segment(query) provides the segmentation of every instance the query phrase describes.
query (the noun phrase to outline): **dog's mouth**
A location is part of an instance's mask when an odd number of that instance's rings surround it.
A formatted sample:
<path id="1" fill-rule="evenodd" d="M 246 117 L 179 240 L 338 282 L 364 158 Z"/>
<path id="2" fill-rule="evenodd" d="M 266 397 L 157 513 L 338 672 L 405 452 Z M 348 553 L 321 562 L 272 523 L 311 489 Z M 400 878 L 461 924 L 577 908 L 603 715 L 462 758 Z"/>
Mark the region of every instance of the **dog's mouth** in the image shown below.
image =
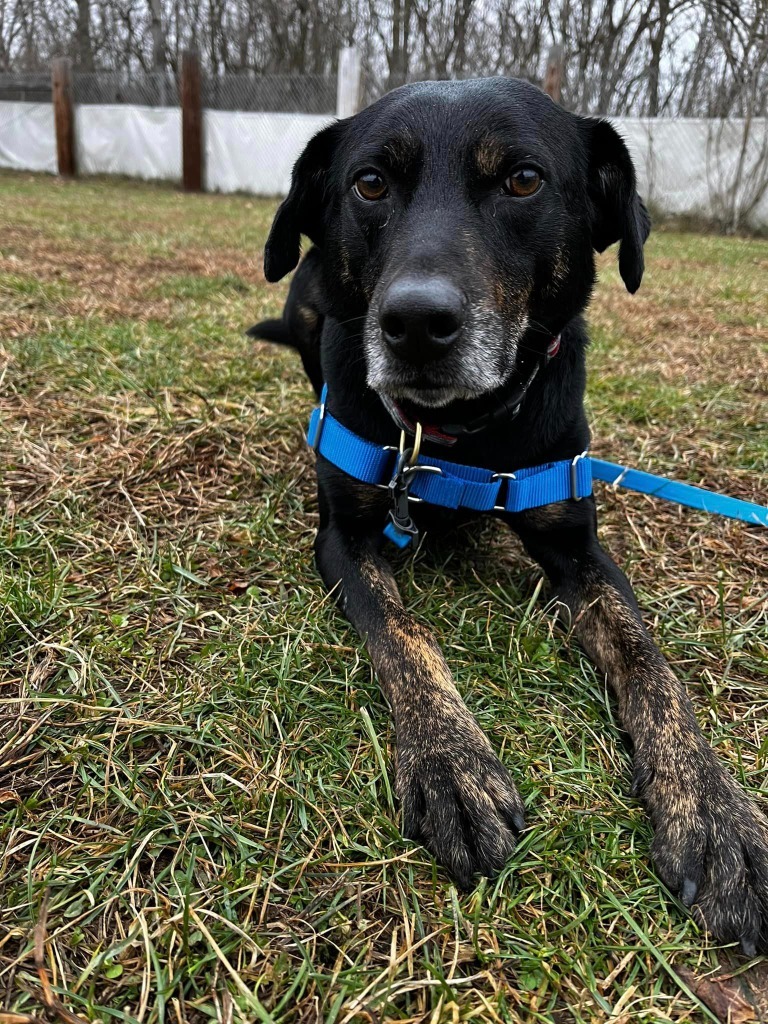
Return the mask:
<path id="1" fill-rule="evenodd" d="M 476 359 L 457 361 L 455 365 L 423 367 L 419 368 L 377 364 L 375 373 L 369 366 L 368 383 L 376 391 L 391 402 L 400 404 L 412 415 L 418 416 L 420 411 L 442 409 L 482 400 L 506 384 L 514 372 L 514 360 L 502 370 L 497 361 L 487 360 L 481 352 Z"/>
<path id="2" fill-rule="evenodd" d="M 481 391 L 464 387 L 418 388 L 377 389 L 382 401 L 392 417 L 401 427 L 412 432 L 418 422 L 422 424 L 427 436 L 441 443 L 451 443 L 458 425 L 466 426 L 487 412 L 489 400 L 504 394 L 509 381 L 505 381 L 496 387 Z"/>
<path id="3" fill-rule="evenodd" d="M 424 385 L 398 384 L 378 388 L 377 390 L 405 413 L 409 419 L 418 419 L 420 414 L 427 410 L 443 409 L 456 403 L 461 403 L 480 398 L 491 389 L 480 390 L 453 384 L 440 385 L 433 383 L 425 383 Z"/>

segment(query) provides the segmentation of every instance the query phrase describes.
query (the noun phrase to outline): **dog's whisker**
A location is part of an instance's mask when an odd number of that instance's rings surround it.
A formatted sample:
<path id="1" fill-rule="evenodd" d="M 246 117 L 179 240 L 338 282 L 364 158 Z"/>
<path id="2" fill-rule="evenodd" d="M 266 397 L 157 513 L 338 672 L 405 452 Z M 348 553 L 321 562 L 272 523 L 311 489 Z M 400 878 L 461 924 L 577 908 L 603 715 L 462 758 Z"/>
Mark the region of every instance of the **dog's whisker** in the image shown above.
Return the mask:
<path id="1" fill-rule="evenodd" d="M 337 321 L 338 326 L 346 326 L 357 321 L 365 321 L 368 315 L 367 311 L 366 313 L 353 317 L 339 321 Z"/>

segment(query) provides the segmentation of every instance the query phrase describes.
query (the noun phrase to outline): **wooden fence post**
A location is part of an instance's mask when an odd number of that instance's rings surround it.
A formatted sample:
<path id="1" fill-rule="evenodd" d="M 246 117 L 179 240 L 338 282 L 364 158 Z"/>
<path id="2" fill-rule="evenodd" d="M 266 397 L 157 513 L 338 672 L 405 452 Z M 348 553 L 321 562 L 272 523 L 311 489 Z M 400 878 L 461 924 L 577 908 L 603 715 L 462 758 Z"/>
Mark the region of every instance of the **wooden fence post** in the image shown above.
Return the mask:
<path id="1" fill-rule="evenodd" d="M 58 174 L 63 177 L 75 177 L 77 171 L 75 147 L 75 127 L 72 91 L 71 64 L 70 59 L 60 58 L 52 62 L 52 90 L 57 150 Z"/>
<path id="2" fill-rule="evenodd" d="M 559 103 L 561 98 L 564 64 L 563 48 L 558 44 L 554 44 L 550 50 L 548 57 L 543 86 L 543 91 L 552 98 L 555 102 Z"/>
<path id="3" fill-rule="evenodd" d="M 203 125 L 201 95 L 201 76 L 199 56 L 195 50 L 185 50 L 182 55 L 181 72 L 182 152 L 183 176 L 183 188 L 187 191 L 201 191 L 203 187 Z"/>

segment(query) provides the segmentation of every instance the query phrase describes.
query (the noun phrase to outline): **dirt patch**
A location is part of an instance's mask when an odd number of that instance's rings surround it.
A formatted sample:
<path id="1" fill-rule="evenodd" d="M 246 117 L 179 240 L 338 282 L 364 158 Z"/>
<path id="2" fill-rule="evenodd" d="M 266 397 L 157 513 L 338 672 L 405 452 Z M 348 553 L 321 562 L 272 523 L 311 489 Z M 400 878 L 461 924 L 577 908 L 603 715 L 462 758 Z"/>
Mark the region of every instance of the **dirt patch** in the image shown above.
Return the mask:
<path id="1" fill-rule="evenodd" d="M 768 349 L 765 326 L 743 322 L 724 323 L 722 309 L 717 316 L 713 311 L 697 309 L 682 302 L 676 307 L 648 297 L 624 297 L 619 292 L 611 290 L 603 293 L 592 304 L 589 317 L 590 323 L 628 341 L 632 345 L 621 344 L 601 353 L 601 358 L 613 367 L 621 366 L 625 372 L 654 372 L 667 382 L 683 381 L 687 383 L 730 384 L 768 394 Z"/>
<path id="2" fill-rule="evenodd" d="M 164 320 L 170 316 L 174 305 L 174 295 L 158 294 L 163 283 L 173 278 L 194 277 L 214 279 L 229 275 L 250 287 L 264 286 L 260 253 L 247 255 L 235 249 L 190 247 L 167 256 L 149 256 L 138 248 L 104 240 L 89 240 L 80 244 L 74 253 L 70 243 L 46 236 L 25 225 L 16 225 L 4 231 L 0 264 L 0 272 L 28 278 L 41 284 L 62 285 L 61 294 L 20 296 L 17 302 L 5 303 L 0 310 L 0 330 L 6 337 L 17 338 L 49 329 L 55 318 L 96 316 L 105 321 L 121 319 Z"/>

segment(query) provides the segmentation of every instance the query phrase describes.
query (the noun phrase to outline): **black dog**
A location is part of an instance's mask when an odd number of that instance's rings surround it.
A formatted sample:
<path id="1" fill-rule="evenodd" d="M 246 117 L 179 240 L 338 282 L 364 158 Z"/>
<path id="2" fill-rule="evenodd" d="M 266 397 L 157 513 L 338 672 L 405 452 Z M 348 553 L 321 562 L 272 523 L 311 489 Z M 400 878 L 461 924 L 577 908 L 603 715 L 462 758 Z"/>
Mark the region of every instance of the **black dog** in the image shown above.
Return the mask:
<path id="1" fill-rule="evenodd" d="M 290 193 L 277 212 L 265 250 L 265 277 L 275 282 L 298 265 L 301 233 L 315 244 L 294 279 L 283 321 L 257 325 L 252 334 L 296 345 L 315 388 L 327 381 L 329 410 L 346 428 L 381 446 L 397 444 L 400 424 L 426 423 L 422 453 L 504 473 L 575 457 L 589 446 L 589 433 L 583 406 L 587 336 L 581 319 L 595 279 L 594 254 L 618 240 L 620 273 L 630 293 L 640 287 L 644 244 L 650 228 L 626 146 L 608 122 L 568 114 L 527 82 L 494 80 L 408 85 L 313 137 L 295 166 Z M 652 851 L 660 876 L 722 941 L 740 940 L 746 954 L 768 949 L 768 821 L 717 760 L 698 727 L 691 703 L 646 630 L 628 582 L 597 541 L 595 502 L 589 497 L 501 515 L 545 569 L 565 618 L 616 693 L 622 722 L 634 745 L 634 791 L 646 804 L 656 831 Z M 317 464 L 320 522 L 315 551 L 320 574 L 364 639 L 394 716 L 397 746 L 396 781 L 405 836 L 421 840 L 465 888 L 476 873 L 492 875 L 503 867 L 524 824 L 520 794 L 462 701 L 435 638 L 404 609 L 381 544 L 391 500 L 386 490 L 360 483 L 321 456 Z"/>

